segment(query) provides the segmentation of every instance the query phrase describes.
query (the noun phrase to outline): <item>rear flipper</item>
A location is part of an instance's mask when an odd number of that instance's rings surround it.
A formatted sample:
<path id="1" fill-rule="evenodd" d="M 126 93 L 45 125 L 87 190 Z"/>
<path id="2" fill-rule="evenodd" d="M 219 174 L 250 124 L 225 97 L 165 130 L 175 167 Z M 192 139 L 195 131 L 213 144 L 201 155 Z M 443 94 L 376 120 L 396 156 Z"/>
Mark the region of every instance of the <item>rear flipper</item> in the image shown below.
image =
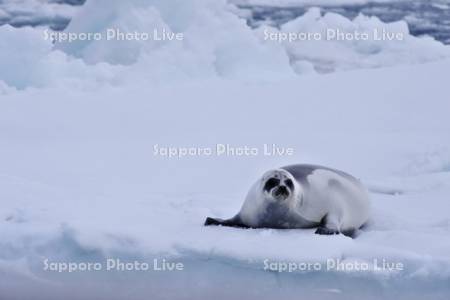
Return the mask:
<path id="1" fill-rule="evenodd" d="M 207 217 L 204 223 L 204 226 L 213 226 L 211 225 L 220 226 L 236 227 L 245 228 L 250 228 L 250 227 L 242 223 L 242 222 L 238 216 L 236 216 L 234 217 L 226 220 Z"/>

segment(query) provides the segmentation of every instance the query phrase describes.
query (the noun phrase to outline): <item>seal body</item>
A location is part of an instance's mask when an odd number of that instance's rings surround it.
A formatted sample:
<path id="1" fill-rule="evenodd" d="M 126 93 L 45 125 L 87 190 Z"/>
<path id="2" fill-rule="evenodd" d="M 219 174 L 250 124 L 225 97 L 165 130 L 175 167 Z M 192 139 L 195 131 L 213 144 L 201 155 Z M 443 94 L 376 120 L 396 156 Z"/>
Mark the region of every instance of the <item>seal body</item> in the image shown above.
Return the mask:
<path id="1" fill-rule="evenodd" d="M 240 211 L 235 217 L 226 220 L 210 218 L 206 218 L 205 225 L 217 225 L 254 228 L 276 228 L 281 229 L 304 228 L 312 228 L 317 227 L 316 234 L 336 234 L 341 233 L 352 236 L 368 220 L 370 204 L 367 191 L 359 180 L 344 172 L 322 166 L 301 164 L 284 167 L 266 172 L 251 188 Z"/>

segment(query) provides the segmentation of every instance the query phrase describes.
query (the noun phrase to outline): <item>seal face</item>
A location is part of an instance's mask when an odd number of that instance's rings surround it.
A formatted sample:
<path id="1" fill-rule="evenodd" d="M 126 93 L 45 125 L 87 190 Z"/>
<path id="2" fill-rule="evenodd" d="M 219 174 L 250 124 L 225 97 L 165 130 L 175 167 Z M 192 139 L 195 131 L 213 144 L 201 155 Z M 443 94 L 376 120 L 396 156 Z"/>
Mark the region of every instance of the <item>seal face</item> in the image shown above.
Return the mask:
<path id="1" fill-rule="evenodd" d="M 316 234 L 335 234 L 342 233 L 350 236 L 367 221 L 369 214 L 369 198 L 366 190 L 358 180 L 345 172 L 325 167 L 313 165 L 299 164 L 282 167 L 283 168 L 268 171 L 251 187 L 239 213 L 235 217 L 226 220 L 210 218 L 206 218 L 205 225 L 218 225 L 251 228 L 277 228 L 281 229 L 318 227 Z"/>
<path id="2" fill-rule="evenodd" d="M 286 199 L 293 193 L 294 189 L 293 181 L 284 174 L 278 172 L 274 172 L 267 180 L 266 178 L 263 188 L 263 190 L 267 197 L 272 197 L 278 201 L 282 201 Z"/>

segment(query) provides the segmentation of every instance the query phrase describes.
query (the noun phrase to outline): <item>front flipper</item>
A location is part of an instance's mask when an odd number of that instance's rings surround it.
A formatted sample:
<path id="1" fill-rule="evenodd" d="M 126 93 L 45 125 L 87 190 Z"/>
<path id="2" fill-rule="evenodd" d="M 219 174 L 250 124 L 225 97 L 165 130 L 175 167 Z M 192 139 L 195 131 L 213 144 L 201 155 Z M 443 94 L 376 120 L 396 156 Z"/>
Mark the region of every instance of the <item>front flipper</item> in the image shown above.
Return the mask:
<path id="1" fill-rule="evenodd" d="M 326 235 L 331 235 L 342 234 L 349 237 L 354 238 L 357 236 L 357 230 L 351 228 L 343 230 L 341 229 L 340 231 L 339 223 L 335 217 L 326 215 L 321 221 L 321 225 L 316 230 L 315 234 Z"/>
<path id="2" fill-rule="evenodd" d="M 322 219 L 319 226 L 315 232 L 315 234 L 326 235 L 335 235 L 340 233 L 339 226 L 338 218 L 332 215 L 331 215 L 326 214 Z"/>
<path id="3" fill-rule="evenodd" d="M 211 225 L 220 226 L 236 227 L 245 228 L 250 228 L 250 227 L 242 223 L 242 222 L 238 216 L 236 216 L 234 217 L 226 220 L 207 217 L 204 223 L 204 226 L 213 226 Z"/>
<path id="4" fill-rule="evenodd" d="M 326 227 L 322 227 L 322 225 L 320 228 L 319 226 L 315 232 L 315 234 L 326 235 L 334 235 L 339 234 L 339 231 L 335 229 L 331 229 Z"/>

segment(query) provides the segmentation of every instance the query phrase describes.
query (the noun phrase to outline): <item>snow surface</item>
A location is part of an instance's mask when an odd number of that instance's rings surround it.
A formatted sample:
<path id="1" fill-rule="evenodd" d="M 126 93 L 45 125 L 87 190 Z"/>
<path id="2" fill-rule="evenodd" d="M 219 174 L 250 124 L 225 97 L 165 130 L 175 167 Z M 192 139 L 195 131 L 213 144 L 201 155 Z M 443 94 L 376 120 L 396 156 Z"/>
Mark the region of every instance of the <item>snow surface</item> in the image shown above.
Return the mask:
<path id="1" fill-rule="evenodd" d="M 435 293 L 436 299 L 447 298 L 450 263 L 449 216 L 450 171 L 448 101 L 445 84 L 450 65 L 449 61 L 417 67 L 351 72 L 323 76 L 313 75 L 282 83 L 250 84 L 217 81 L 162 88 L 107 88 L 94 92 L 60 89 L 29 90 L 2 98 L 0 119 L 1 129 L 0 153 L 2 170 L 0 175 L 1 221 L 1 269 L 30 282 L 31 290 L 42 285 L 49 294 L 54 286 L 70 288 L 81 281 L 99 277 L 99 285 L 106 279 L 98 274 L 67 277 L 42 272 L 42 257 L 65 261 L 114 256 L 129 258 L 173 257 L 186 262 L 193 276 L 183 275 L 150 276 L 155 285 L 140 287 L 145 291 L 156 289 L 161 293 L 167 292 L 161 282 L 164 277 L 175 287 L 203 282 L 204 293 L 212 293 L 223 280 L 236 288 L 227 292 L 235 296 L 246 287 L 230 279 L 230 275 L 248 277 L 252 286 L 267 283 L 275 288 L 270 295 L 260 289 L 254 293 L 269 297 L 281 289 L 291 298 L 301 289 L 312 294 L 325 287 L 338 289 L 344 298 L 355 293 L 352 286 L 355 281 L 365 281 L 369 290 L 383 287 L 388 298 L 402 290 L 405 297 L 423 293 Z M 312 230 L 244 230 L 225 228 L 206 228 L 201 225 L 206 216 L 228 217 L 238 211 L 249 185 L 267 169 L 295 162 L 313 162 L 343 169 L 359 177 L 372 189 L 373 215 L 372 225 L 355 240 L 342 236 L 327 237 L 314 235 Z M 392 259 L 406 263 L 406 270 L 397 274 L 370 273 L 341 275 L 320 274 L 270 275 L 262 270 L 264 258 L 279 261 L 322 261 L 329 257 L 351 260 Z M 171 159 L 153 155 L 153 144 L 173 146 L 211 146 L 217 143 L 257 146 L 271 142 L 296 149 L 294 157 L 202 157 Z M 1 285 L 2 293 L 21 293 L 9 285 Z M 189 290 L 178 298 L 195 296 L 198 291 Z M 117 284 L 126 278 L 104 275 Z M 291 286 L 295 277 L 306 285 Z"/>
<path id="2" fill-rule="evenodd" d="M 315 73 L 295 75 L 291 49 L 261 41 L 259 35 L 233 14 L 232 9 L 223 1 L 196 0 L 188 5 L 183 1 L 153 1 L 151 6 L 137 1 L 91 1 L 77 15 L 68 30 L 89 30 L 113 25 L 134 26 L 164 26 L 174 31 L 189 32 L 189 38 L 178 44 L 133 44 L 131 60 L 123 59 L 123 45 L 95 43 L 54 47 L 42 38 L 42 29 L 1 27 L 0 60 L 0 299 L 150 299 L 202 299 L 207 298 L 310 299 L 448 299 L 450 292 L 450 216 L 450 138 L 448 83 L 450 61 L 444 53 L 449 48 L 429 39 L 410 38 L 407 43 L 395 46 L 383 45 L 381 58 L 351 56 L 351 47 L 338 52 L 358 64 L 353 70 L 322 75 Z M 267 169 L 300 162 L 316 163 L 344 170 L 361 179 L 370 189 L 373 209 L 370 224 L 355 240 L 344 236 L 318 236 L 311 230 L 250 230 L 202 227 L 205 216 L 230 217 L 239 210 L 248 188 Z M 186 270 L 179 272 L 89 272 L 59 273 L 43 271 L 43 260 L 96 262 L 110 257 L 151 262 L 155 258 L 184 262 Z M 330 258 L 338 258 L 348 262 L 371 262 L 374 258 L 404 263 L 406 270 L 397 272 L 314 272 L 279 273 L 263 270 L 265 260 L 284 262 L 324 262 Z M 153 155 L 154 146 L 191 147 L 214 147 L 217 143 L 261 148 L 264 143 L 295 148 L 294 156 L 206 156 L 170 158 Z M 348 70 L 340 57 L 329 52 L 338 67 L 332 71 Z M 336 15 L 316 16 L 311 24 L 336 20 Z M 342 20 L 344 24 L 379 23 L 362 17 L 354 21 Z M 297 26 L 318 12 L 314 11 L 288 26 Z M 365 63 L 367 58 L 377 64 L 378 70 Z M 315 59 L 305 61 L 314 66 Z"/>

